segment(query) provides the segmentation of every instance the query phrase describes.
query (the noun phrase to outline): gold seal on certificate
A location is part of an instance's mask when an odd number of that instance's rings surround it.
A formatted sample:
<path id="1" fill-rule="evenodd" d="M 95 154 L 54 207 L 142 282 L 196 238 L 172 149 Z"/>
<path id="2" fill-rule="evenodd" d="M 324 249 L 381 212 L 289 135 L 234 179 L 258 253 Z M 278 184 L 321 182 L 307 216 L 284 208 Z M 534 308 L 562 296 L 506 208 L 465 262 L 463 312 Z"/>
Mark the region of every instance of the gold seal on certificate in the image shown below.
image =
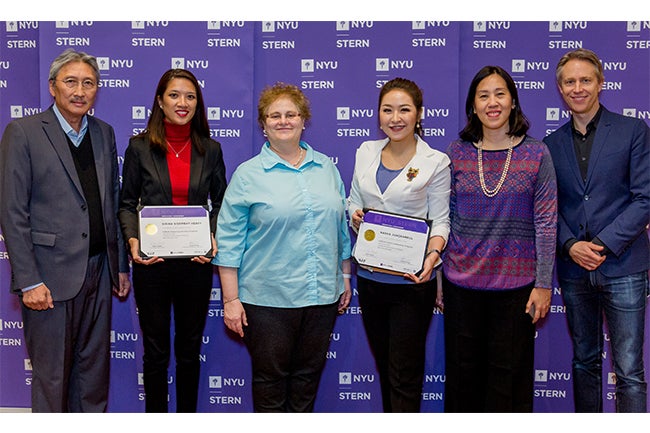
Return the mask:
<path id="1" fill-rule="evenodd" d="M 354 249 L 353 256 L 359 265 L 378 271 L 394 274 L 415 274 L 421 271 L 423 264 L 429 239 L 430 227 L 428 220 L 376 210 L 369 210 L 364 213 L 364 218 L 359 228 L 359 234 Z"/>
<path id="2" fill-rule="evenodd" d="M 141 255 L 149 257 L 174 258 L 204 256 L 210 256 L 212 248 L 209 213 L 205 206 L 144 206 L 139 211 L 139 230 Z"/>

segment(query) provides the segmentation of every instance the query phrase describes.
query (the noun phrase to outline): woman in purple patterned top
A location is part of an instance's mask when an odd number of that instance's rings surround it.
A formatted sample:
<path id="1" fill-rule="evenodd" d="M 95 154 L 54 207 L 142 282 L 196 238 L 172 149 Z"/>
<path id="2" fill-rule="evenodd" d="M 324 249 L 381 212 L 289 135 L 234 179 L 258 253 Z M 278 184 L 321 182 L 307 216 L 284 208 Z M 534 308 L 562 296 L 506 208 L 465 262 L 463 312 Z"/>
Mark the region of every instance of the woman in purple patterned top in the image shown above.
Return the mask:
<path id="1" fill-rule="evenodd" d="M 557 186 L 551 158 L 545 144 L 527 135 L 529 124 L 521 109 L 515 84 L 509 74 L 499 66 L 486 66 L 477 73 L 470 86 L 466 102 L 467 124 L 460 134 L 460 139 L 450 144 L 447 153 L 451 160 L 452 175 L 450 205 L 451 233 L 443 256 L 446 359 L 445 412 L 533 412 L 533 372 L 535 323 L 546 315 L 550 307 L 555 251 L 557 212 Z"/>

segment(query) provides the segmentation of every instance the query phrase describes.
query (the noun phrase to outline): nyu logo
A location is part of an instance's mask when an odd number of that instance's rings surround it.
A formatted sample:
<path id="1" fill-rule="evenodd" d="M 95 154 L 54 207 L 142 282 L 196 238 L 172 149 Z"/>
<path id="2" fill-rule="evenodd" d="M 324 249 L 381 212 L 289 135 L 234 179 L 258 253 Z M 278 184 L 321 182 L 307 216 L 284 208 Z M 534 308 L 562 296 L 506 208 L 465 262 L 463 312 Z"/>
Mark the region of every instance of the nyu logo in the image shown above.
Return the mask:
<path id="1" fill-rule="evenodd" d="M 221 111 L 220 107 L 208 107 L 206 108 L 207 116 L 208 120 L 217 120 L 215 121 L 221 120 Z"/>
<path id="2" fill-rule="evenodd" d="M 299 27 L 299 22 L 295 21 L 264 21 L 261 23 L 262 27 L 262 32 L 274 32 L 277 30 L 297 30 Z"/>
<path id="3" fill-rule="evenodd" d="M 558 107 L 547 107 L 546 112 L 546 120 L 554 122 L 559 121 L 562 119 L 569 119 L 571 114 L 569 110 L 563 110 Z"/>
<path id="4" fill-rule="evenodd" d="M 352 373 L 350 372 L 339 372 L 339 384 L 342 385 L 351 385 L 352 383 Z"/>
<path id="5" fill-rule="evenodd" d="M 10 106 L 10 117 L 13 118 L 22 118 L 23 116 L 23 107 L 20 105 L 14 105 Z"/>
<path id="6" fill-rule="evenodd" d="M 66 28 L 83 26 L 90 27 L 93 25 L 93 21 L 56 21 L 55 23 L 55 27 L 58 28 Z"/>
<path id="7" fill-rule="evenodd" d="M 301 59 L 301 72 L 313 72 L 316 70 L 336 70 L 338 67 L 338 61 L 334 61 L 328 60 L 322 61 L 311 59 Z"/>
<path id="8" fill-rule="evenodd" d="M 166 27 L 170 24 L 169 23 L 168 21 L 132 21 L 131 24 L 131 28 L 134 29 L 145 29 L 145 27 Z"/>
<path id="9" fill-rule="evenodd" d="M 339 385 L 350 385 L 353 383 L 370 383 L 374 382 L 375 378 L 374 374 L 353 374 L 350 372 L 339 372 Z"/>
<path id="10" fill-rule="evenodd" d="M 245 387 L 245 379 L 241 378 L 230 378 L 219 376 L 209 376 L 208 380 L 210 389 L 221 389 L 226 386 Z"/>
<path id="11" fill-rule="evenodd" d="M 607 384 L 610 385 L 616 385 L 617 382 L 617 378 L 615 373 L 613 372 L 608 372 L 607 377 Z"/>
<path id="12" fill-rule="evenodd" d="M 548 380 L 548 370 L 535 370 L 535 382 L 547 382 Z"/>
<path id="13" fill-rule="evenodd" d="M 242 109 L 227 109 L 219 107 L 207 107 L 206 109 L 208 120 L 217 121 L 224 119 L 243 119 L 245 115 L 245 111 Z"/>
<path id="14" fill-rule="evenodd" d="M 650 119 L 650 111 L 648 110 L 642 110 L 635 108 L 624 108 L 622 112 L 623 115 L 630 117 L 638 118 L 641 119 L 646 120 Z"/>
<path id="15" fill-rule="evenodd" d="M 241 29 L 245 25 L 244 21 L 223 21 L 225 22 L 217 21 L 208 21 L 207 24 L 207 29 L 210 30 L 219 30 L 223 28 L 240 27 Z"/>
<path id="16" fill-rule="evenodd" d="M 550 67 L 549 62 L 529 61 L 522 59 L 513 59 L 512 62 L 511 72 L 516 73 L 522 73 L 528 70 L 541 70 L 548 71 Z"/>
<path id="17" fill-rule="evenodd" d="M 107 71 L 113 68 L 129 68 L 129 69 L 133 67 L 133 59 L 112 59 L 108 57 L 96 57 L 98 65 L 100 71 Z"/>
<path id="18" fill-rule="evenodd" d="M 221 289 L 219 288 L 212 288 L 210 296 L 210 302 L 222 300 L 221 299 Z"/>
<path id="19" fill-rule="evenodd" d="M 473 32 L 484 32 L 488 30 L 510 30 L 510 22 L 506 21 L 474 21 L 473 24 Z"/>
<path id="20" fill-rule="evenodd" d="M 560 32 L 565 29 L 568 30 L 578 29 L 587 30 L 587 21 L 550 21 L 549 24 L 549 32 Z"/>
<path id="21" fill-rule="evenodd" d="M 611 70 L 616 71 L 623 71 L 627 69 L 627 62 L 622 62 L 618 61 L 614 62 L 608 62 L 602 61 L 602 65 L 604 70 L 609 71 Z"/>
<path id="22" fill-rule="evenodd" d="M 127 333 L 117 332 L 113 330 L 111 330 L 110 335 L 110 341 L 111 343 L 115 343 L 117 341 L 129 341 L 133 342 L 138 341 L 138 334 L 136 333 Z"/>
<path id="23" fill-rule="evenodd" d="M 642 30 L 643 29 L 650 29 L 650 21 L 628 21 L 626 29 L 630 32 L 637 32 Z"/>
<path id="24" fill-rule="evenodd" d="M 349 107 L 336 107 L 336 120 L 349 120 L 352 118 L 374 118 L 374 110 L 370 109 L 352 109 Z"/>
<path id="25" fill-rule="evenodd" d="M 40 113 L 41 109 L 38 107 L 24 107 L 21 105 L 10 105 L 10 118 L 20 118 Z"/>
<path id="26" fill-rule="evenodd" d="M 25 30 L 34 29 L 38 29 L 38 21 L 7 21 L 5 27 L 7 32 L 16 32 L 19 30 L 27 29 Z"/>
<path id="27" fill-rule="evenodd" d="M 137 120 L 144 120 L 150 114 L 148 109 L 144 106 L 132 106 L 132 119 Z"/>
<path id="28" fill-rule="evenodd" d="M 436 118 L 445 117 L 443 118 L 449 117 L 449 113 L 450 113 L 448 108 L 429 108 L 423 107 L 423 119 L 428 118 Z"/>
<path id="29" fill-rule="evenodd" d="M 631 117 L 638 117 L 636 116 L 637 110 L 634 108 L 624 108 L 622 113 L 624 116 Z M 643 117 L 645 118 L 649 118 L 647 116 L 650 112 L 646 111 L 645 114 L 647 115 Z M 639 118 L 642 118 L 641 115 L 642 112 L 640 112 L 640 115 Z"/>
<path id="30" fill-rule="evenodd" d="M 188 69 L 192 68 L 197 69 L 207 69 L 209 65 L 209 61 L 201 59 L 186 59 L 182 57 L 171 57 L 171 68 L 179 69 Z"/>
<path id="31" fill-rule="evenodd" d="M 447 27 L 451 24 L 450 23 L 449 21 L 413 21 L 412 24 L 412 30 L 423 30 L 427 28 L 428 27 Z"/>
<path id="32" fill-rule="evenodd" d="M 336 21 L 336 31 L 349 31 L 350 29 L 363 28 L 372 28 L 374 24 L 372 21 Z"/>
<path id="33" fill-rule="evenodd" d="M 376 71 L 380 72 L 384 72 L 389 71 L 395 69 L 412 69 L 414 65 L 413 60 L 392 60 L 388 58 L 376 58 Z"/>
<path id="34" fill-rule="evenodd" d="M 535 382 L 546 383 L 550 381 L 571 381 L 571 373 L 563 372 L 554 372 L 546 370 L 535 370 Z"/>

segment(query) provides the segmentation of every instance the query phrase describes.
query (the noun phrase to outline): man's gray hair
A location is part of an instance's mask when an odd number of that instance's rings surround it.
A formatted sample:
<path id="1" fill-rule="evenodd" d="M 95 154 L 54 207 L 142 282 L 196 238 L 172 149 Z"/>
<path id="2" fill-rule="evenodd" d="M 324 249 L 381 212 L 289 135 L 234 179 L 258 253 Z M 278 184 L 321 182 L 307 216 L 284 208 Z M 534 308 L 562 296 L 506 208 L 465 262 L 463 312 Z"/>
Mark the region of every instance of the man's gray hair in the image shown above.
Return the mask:
<path id="1" fill-rule="evenodd" d="M 96 58 L 84 52 L 75 50 L 70 48 L 61 53 L 56 59 L 54 59 L 50 67 L 49 76 L 48 80 L 50 81 L 55 80 L 61 69 L 68 63 L 81 61 L 89 65 L 93 70 L 97 82 L 99 82 L 100 74 Z"/>

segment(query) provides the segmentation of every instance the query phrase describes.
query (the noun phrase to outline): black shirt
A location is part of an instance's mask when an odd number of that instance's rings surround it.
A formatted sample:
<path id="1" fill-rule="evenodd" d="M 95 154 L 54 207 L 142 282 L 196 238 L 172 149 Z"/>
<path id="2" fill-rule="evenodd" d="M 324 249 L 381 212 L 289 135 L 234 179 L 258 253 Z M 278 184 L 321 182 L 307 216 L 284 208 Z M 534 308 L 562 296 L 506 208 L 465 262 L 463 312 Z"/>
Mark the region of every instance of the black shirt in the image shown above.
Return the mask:
<path id="1" fill-rule="evenodd" d="M 586 182 L 589 160 L 595 136 L 595 131 L 603 109 L 601 105 L 592 120 L 588 123 L 585 134 L 583 134 L 575 128 L 573 121 L 571 123 L 573 134 L 573 140 L 574 148 L 583 181 Z"/>
<path id="2" fill-rule="evenodd" d="M 595 132 L 604 107 L 600 104 L 598 111 L 588 124 L 586 128 L 586 132 L 584 135 L 574 127 L 573 119 L 571 122 L 571 126 L 573 134 L 573 143 L 576 156 L 583 181 L 586 182 L 588 169 L 589 160 L 595 137 Z M 587 227 L 586 232 L 586 240 L 605 247 L 600 255 L 605 255 L 611 251 L 596 237 L 593 238 Z M 568 253 L 569 250 L 578 240 L 574 238 L 568 240 L 564 245 L 564 251 Z"/>

